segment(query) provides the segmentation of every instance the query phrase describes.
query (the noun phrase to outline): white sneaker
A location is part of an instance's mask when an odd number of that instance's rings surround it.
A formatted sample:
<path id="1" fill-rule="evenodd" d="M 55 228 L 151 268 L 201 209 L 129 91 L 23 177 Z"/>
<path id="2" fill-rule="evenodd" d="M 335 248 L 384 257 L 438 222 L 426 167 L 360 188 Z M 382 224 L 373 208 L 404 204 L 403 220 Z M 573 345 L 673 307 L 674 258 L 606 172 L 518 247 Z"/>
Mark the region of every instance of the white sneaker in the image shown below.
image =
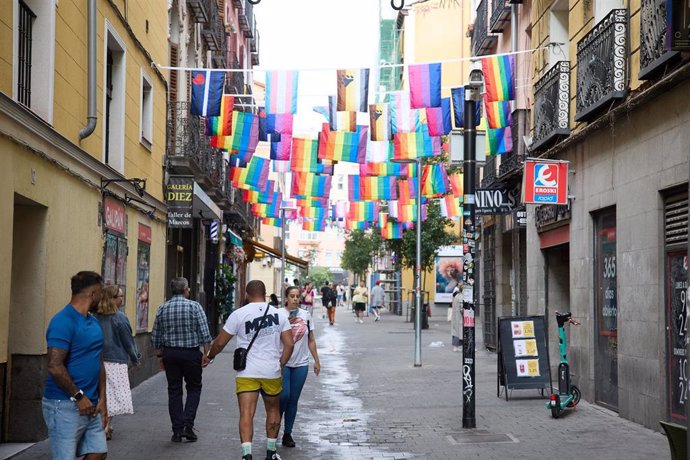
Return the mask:
<path id="1" fill-rule="evenodd" d="M 377 316 L 375 319 L 375 323 L 376 322 L 380 321 L 380 317 Z"/>
<path id="2" fill-rule="evenodd" d="M 359 323 L 362 324 L 365 322 L 361 319 L 359 319 Z"/>

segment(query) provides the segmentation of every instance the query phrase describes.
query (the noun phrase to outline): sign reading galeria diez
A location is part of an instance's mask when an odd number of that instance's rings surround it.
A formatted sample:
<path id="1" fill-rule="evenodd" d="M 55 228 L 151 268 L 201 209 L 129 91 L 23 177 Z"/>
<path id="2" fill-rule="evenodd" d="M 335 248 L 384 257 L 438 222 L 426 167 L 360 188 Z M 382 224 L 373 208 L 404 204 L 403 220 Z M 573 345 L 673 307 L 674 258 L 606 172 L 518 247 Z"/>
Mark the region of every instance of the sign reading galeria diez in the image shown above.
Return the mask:
<path id="1" fill-rule="evenodd" d="M 193 223 L 192 204 L 193 200 L 194 182 L 193 177 L 189 176 L 170 176 L 166 188 L 166 202 L 168 210 L 168 228 L 193 228 Z"/>

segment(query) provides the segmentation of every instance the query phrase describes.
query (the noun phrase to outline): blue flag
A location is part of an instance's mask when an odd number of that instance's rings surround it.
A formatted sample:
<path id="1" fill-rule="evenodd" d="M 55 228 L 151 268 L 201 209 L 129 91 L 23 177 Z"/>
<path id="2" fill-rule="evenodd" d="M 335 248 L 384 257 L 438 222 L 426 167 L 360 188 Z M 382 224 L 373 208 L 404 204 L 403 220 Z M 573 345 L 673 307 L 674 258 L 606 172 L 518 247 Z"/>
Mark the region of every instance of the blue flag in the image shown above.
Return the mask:
<path id="1" fill-rule="evenodd" d="M 191 114 L 194 115 L 208 117 L 220 115 L 221 102 L 225 75 L 224 72 L 218 71 L 205 70 L 203 71 L 192 71 L 192 99 Z"/>
<path id="2" fill-rule="evenodd" d="M 465 102 L 464 87 L 457 88 L 451 88 L 453 107 L 454 120 L 456 128 L 462 128 L 464 123 L 464 104 Z M 477 127 L 480 123 L 481 119 L 481 104 L 477 101 L 476 106 L 475 122 Z"/>

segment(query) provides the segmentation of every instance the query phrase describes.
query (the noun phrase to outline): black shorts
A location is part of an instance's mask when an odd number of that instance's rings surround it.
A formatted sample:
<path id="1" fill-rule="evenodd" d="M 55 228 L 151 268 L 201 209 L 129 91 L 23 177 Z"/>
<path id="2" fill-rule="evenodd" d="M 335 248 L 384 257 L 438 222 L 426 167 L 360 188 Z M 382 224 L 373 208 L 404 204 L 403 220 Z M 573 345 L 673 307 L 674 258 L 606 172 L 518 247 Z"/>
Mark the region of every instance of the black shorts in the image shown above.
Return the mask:
<path id="1" fill-rule="evenodd" d="M 354 305 L 354 309 L 357 311 L 365 311 L 366 309 L 366 305 L 365 303 L 355 302 Z"/>

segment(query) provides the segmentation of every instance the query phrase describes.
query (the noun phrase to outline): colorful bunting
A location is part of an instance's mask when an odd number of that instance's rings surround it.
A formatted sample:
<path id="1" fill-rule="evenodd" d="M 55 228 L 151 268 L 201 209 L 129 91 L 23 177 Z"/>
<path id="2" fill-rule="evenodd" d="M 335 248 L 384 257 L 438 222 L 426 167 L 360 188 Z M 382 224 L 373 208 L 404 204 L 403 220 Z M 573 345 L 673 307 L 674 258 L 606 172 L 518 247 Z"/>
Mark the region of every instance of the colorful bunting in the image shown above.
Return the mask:
<path id="1" fill-rule="evenodd" d="M 485 112 L 487 123 L 487 127 L 493 129 L 506 127 L 512 125 L 511 108 L 511 101 L 503 101 L 489 102 L 485 100 L 484 102 Z"/>
<path id="2" fill-rule="evenodd" d="M 375 222 L 378 216 L 380 205 L 378 202 L 372 201 L 363 201 L 359 202 L 350 202 L 348 212 L 346 216 L 347 220 Z"/>
<path id="3" fill-rule="evenodd" d="M 267 114 L 266 127 L 266 132 L 270 134 L 274 133 L 283 134 L 292 134 L 293 126 L 293 113 L 281 113 L 279 114 Z"/>
<path id="4" fill-rule="evenodd" d="M 495 129 L 487 129 L 487 141 L 488 153 L 491 155 L 508 153 L 513 150 L 511 127 L 509 125 L 508 127 Z"/>
<path id="5" fill-rule="evenodd" d="M 387 141 L 391 140 L 391 135 L 388 105 L 386 104 L 373 104 L 369 106 L 370 124 L 370 137 L 371 141 Z"/>
<path id="6" fill-rule="evenodd" d="M 318 152 L 318 158 L 337 161 L 343 161 L 357 163 L 364 163 L 365 159 L 368 131 L 368 127 L 364 126 L 358 126 L 356 132 L 352 132 L 330 131 L 328 124 L 324 124 L 319 137 Z"/>
<path id="7" fill-rule="evenodd" d="M 342 69 L 337 71 L 337 111 L 362 112 L 366 112 L 368 99 L 369 69 Z"/>
<path id="8" fill-rule="evenodd" d="M 293 196 L 297 198 L 317 197 L 328 198 L 330 193 L 332 176 L 326 175 L 319 175 L 311 173 L 292 171 L 292 184 L 291 191 Z"/>
<path id="9" fill-rule="evenodd" d="M 282 114 L 289 113 L 294 114 L 297 110 L 297 99 L 299 75 L 297 71 L 268 71 L 266 74 L 266 92 L 265 96 L 266 102 L 266 110 L 268 114 Z"/>
<path id="10" fill-rule="evenodd" d="M 206 117 L 206 136 L 228 136 L 232 134 L 232 118 L 234 103 L 234 97 L 229 95 L 222 95 L 219 117 L 212 116 Z"/>
<path id="11" fill-rule="evenodd" d="M 360 177 L 360 183 L 361 187 L 360 194 L 361 200 L 397 200 L 396 178 L 392 176 L 368 176 L 366 177 Z"/>
<path id="12" fill-rule="evenodd" d="M 441 136 L 449 134 L 452 128 L 451 123 L 451 119 L 450 98 L 442 98 L 440 107 L 425 108 L 427 122 L 430 136 Z"/>
<path id="13" fill-rule="evenodd" d="M 441 214 L 445 217 L 453 219 L 457 218 L 462 217 L 463 210 L 459 199 L 452 195 L 447 195 L 440 199 L 440 208 Z"/>
<path id="14" fill-rule="evenodd" d="M 404 164 L 388 162 L 372 163 L 367 162 L 359 165 L 361 176 L 386 176 L 409 177 L 416 177 L 416 164 Z"/>
<path id="15" fill-rule="evenodd" d="M 456 198 L 460 198 L 461 200 L 464 198 L 463 193 L 463 173 L 455 173 L 448 176 L 453 195 Z"/>
<path id="16" fill-rule="evenodd" d="M 326 224 L 325 220 L 316 220 L 312 221 L 304 220 L 302 223 L 302 229 L 306 231 L 326 231 Z"/>
<path id="17" fill-rule="evenodd" d="M 515 55 L 505 55 L 503 56 L 495 56 L 482 59 L 482 70 L 484 75 L 485 93 L 485 97 L 488 102 L 501 101 L 506 101 L 515 99 L 514 83 Z"/>
<path id="18" fill-rule="evenodd" d="M 403 224 L 395 222 L 388 221 L 385 226 L 382 226 L 381 231 L 381 237 L 388 240 L 395 239 L 402 239 L 403 235 Z"/>
<path id="19" fill-rule="evenodd" d="M 285 134 L 279 135 L 271 134 L 270 153 L 270 157 L 272 160 L 289 161 L 291 157 L 292 147 L 292 143 L 293 139 L 291 134 Z M 273 141 L 273 136 L 278 136 L 279 140 L 276 142 Z"/>
<path id="20" fill-rule="evenodd" d="M 459 87 L 457 88 L 451 88 L 451 92 L 453 109 L 453 115 L 454 123 L 456 128 L 464 128 L 464 114 L 465 102 L 464 87 Z M 476 103 L 475 122 L 477 127 L 480 123 L 481 119 L 481 107 L 479 103 Z"/>
<path id="21" fill-rule="evenodd" d="M 401 132 L 394 134 L 394 154 L 393 158 L 396 160 L 402 160 L 415 159 L 425 157 L 430 157 L 434 155 L 434 147 L 432 139 L 429 135 L 427 128 L 420 131 L 407 133 Z"/>
<path id="22" fill-rule="evenodd" d="M 414 109 L 416 108 L 439 107 L 441 103 L 441 63 L 431 63 L 427 64 L 408 65 L 408 69 L 410 93 L 410 107 Z"/>
<path id="23" fill-rule="evenodd" d="M 446 194 L 448 190 L 448 178 L 444 163 L 437 163 L 423 166 L 422 183 L 422 195 L 426 197 L 435 197 Z"/>

